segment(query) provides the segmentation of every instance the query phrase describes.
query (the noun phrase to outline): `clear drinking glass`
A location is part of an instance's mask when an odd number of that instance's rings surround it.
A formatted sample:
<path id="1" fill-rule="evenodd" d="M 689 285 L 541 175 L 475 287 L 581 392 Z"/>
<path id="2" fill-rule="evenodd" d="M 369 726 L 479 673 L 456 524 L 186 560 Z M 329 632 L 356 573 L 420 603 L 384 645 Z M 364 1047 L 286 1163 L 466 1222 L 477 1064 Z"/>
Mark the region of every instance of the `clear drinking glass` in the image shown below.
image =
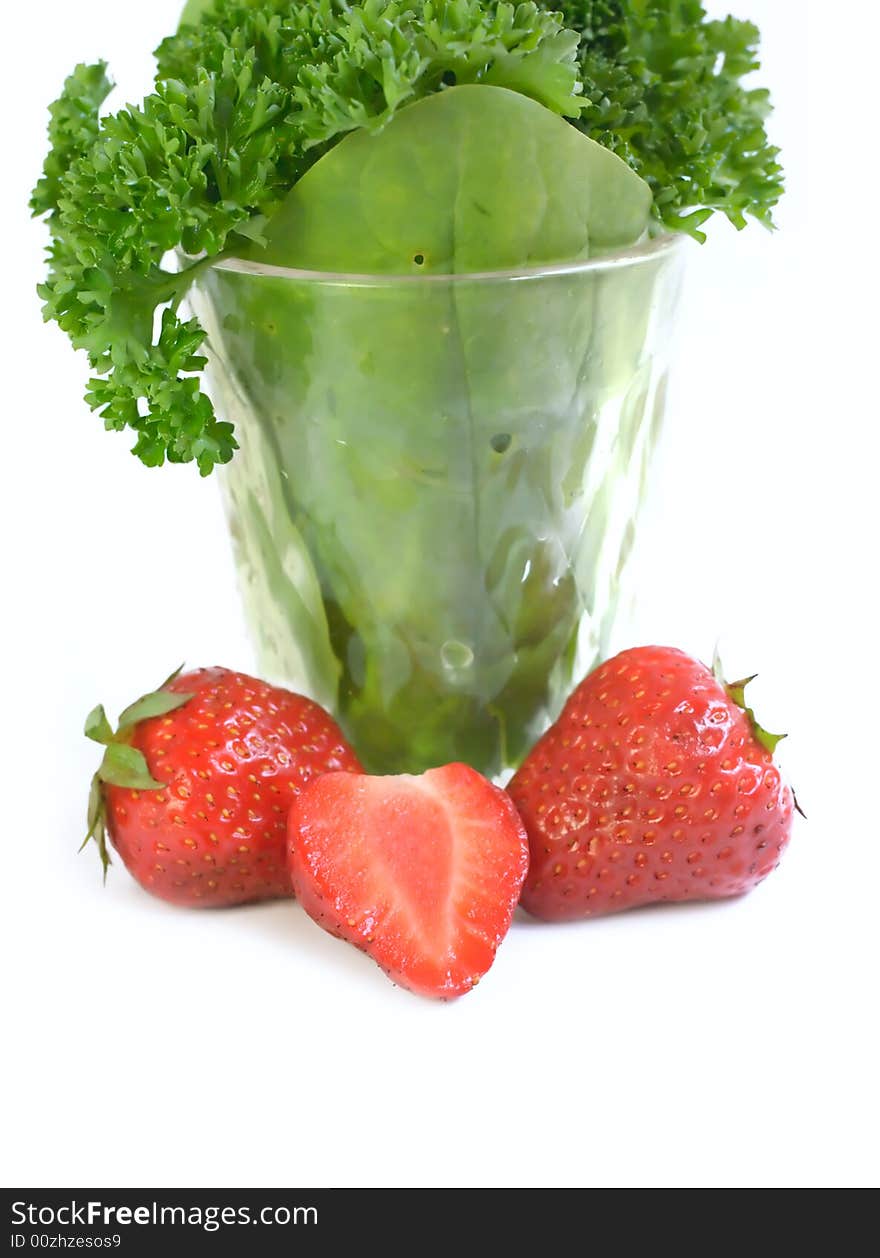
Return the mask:
<path id="1" fill-rule="evenodd" d="M 232 260 L 205 271 L 193 302 L 208 331 L 210 384 L 217 411 L 233 422 L 241 446 L 223 477 L 242 591 L 264 674 L 314 697 L 336 714 L 369 770 L 411 772 L 460 759 L 491 776 L 515 764 L 558 711 L 567 692 L 603 652 L 662 415 L 671 331 L 680 283 L 679 239 L 666 237 L 612 256 L 515 272 L 394 277 L 312 273 Z"/>

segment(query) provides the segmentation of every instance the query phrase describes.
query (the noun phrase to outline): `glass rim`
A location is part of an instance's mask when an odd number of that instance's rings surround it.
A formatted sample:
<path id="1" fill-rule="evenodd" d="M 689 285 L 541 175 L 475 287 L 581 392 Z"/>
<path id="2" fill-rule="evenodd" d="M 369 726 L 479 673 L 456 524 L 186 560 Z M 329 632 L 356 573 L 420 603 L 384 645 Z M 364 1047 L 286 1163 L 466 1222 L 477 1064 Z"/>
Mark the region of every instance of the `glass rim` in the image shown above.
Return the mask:
<path id="1" fill-rule="evenodd" d="M 685 233 L 666 232 L 618 251 L 589 258 L 505 269 L 465 272 L 416 274 L 410 273 L 368 273 L 319 271 L 287 267 L 229 256 L 210 265 L 212 269 L 263 278 L 276 278 L 299 282 L 354 287 L 384 287 L 402 284 L 458 284 L 468 282 L 488 282 L 525 281 L 558 276 L 569 276 L 627 269 L 674 252 L 688 239 Z"/>

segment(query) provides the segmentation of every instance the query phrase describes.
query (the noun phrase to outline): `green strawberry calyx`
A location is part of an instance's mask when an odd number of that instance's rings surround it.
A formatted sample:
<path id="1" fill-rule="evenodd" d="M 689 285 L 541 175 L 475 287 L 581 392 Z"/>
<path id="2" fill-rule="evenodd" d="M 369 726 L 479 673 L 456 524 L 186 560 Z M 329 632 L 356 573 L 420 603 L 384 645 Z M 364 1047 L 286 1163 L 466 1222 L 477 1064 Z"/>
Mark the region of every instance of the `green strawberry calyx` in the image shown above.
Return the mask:
<path id="1" fill-rule="evenodd" d="M 747 703 L 745 696 L 745 688 L 757 678 L 756 674 L 728 683 L 725 678 L 717 648 L 713 658 L 712 673 L 733 703 L 745 712 L 756 740 L 773 756 L 779 743 L 786 738 L 788 734 L 773 734 L 760 725 L 753 710 Z"/>
<path id="2" fill-rule="evenodd" d="M 105 748 L 102 760 L 91 781 L 87 817 L 88 830 L 79 850 L 83 850 L 92 839 L 96 843 L 102 864 L 104 881 L 111 861 L 108 849 L 106 825 L 106 808 L 103 788 L 105 784 L 137 790 L 158 790 L 164 785 L 153 777 L 143 753 L 130 744 L 133 733 L 139 722 L 165 715 L 181 707 L 192 698 L 194 694 L 171 692 L 167 688 L 183 670 L 181 665 L 157 689 L 142 696 L 120 713 L 117 728 L 114 732 L 101 703 L 91 710 L 85 720 L 84 735 Z"/>

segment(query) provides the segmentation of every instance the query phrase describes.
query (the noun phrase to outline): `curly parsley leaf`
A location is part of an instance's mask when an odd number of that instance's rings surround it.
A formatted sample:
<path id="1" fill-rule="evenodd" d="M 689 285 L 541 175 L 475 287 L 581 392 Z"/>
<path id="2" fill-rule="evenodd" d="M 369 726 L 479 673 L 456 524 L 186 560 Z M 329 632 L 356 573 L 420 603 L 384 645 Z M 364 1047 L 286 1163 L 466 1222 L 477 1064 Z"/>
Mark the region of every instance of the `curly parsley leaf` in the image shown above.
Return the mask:
<path id="1" fill-rule="evenodd" d="M 561 19 L 531 4 L 484 4 L 479 0 L 414 0 L 409 6 L 377 0 L 350 7 L 341 0 L 218 0 L 196 24 L 184 26 L 158 48 L 155 90 L 144 102 L 101 118 L 99 112 L 110 86 L 102 65 L 78 67 L 50 111 L 52 149 L 31 203 L 35 214 L 46 214 L 51 236 L 48 279 L 39 287 L 46 319 L 53 319 L 88 356 L 94 373 L 86 397 L 110 429 L 135 431 L 133 453 L 149 466 L 194 461 L 204 476 L 237 449 L 231 425 L 219 421 L 199 382 L 205 333 L 196 320 L 182 320 L 177 309 L 200 267 L 261 237 L 262 226 L 296 181 L 330 145 L 354 128 L 380 129 L 401 106 L 438 90 L 447 82 L 490 82 L 524 92 L 560 113 L 577 113 L 576 35 L 563 32 Z M 181 270 L 165 269 L 164 258 L 173 252 L 183 260 Z"/>
<path id="2" fill-rule="evenodd" d="M 768 91 L 742 83 L 758 66 L 759 33 L 755 25 L 729 17 L 722 21 L 709 20 L 701 0 L 559 0 L 566 24 L 582 32 L 579 66 L 586 105 L 577 126 L 628 162 L 654 191 L 656 217 L 669 230 L 687 232 L 702 241 L 706 237 L 699 227 L 716 211 L 723 213 L 738 230 L 745 226 L 747 214 L 770 228 L 773 209 L 784 190 L 777 148 L 770 145 L 764 125 L 771 108 Z"/>
<path id="3" fill-rule="evenodd" d="M 48 130 L 50 149 L 44 163 L 42 175 L 31 197 L 30 207 L 35 215 L 56 209 L 61 180 L 73 159 L 85 152 L 97 138 L 99 129 L 98 113 L 101 106 L 112 89 L 112 84 L 106 74 L 106 64 L 101 62 L 93 65 L 79 64 L 65 82 L 62 96 L 49 107 L 50 119 Z"/>

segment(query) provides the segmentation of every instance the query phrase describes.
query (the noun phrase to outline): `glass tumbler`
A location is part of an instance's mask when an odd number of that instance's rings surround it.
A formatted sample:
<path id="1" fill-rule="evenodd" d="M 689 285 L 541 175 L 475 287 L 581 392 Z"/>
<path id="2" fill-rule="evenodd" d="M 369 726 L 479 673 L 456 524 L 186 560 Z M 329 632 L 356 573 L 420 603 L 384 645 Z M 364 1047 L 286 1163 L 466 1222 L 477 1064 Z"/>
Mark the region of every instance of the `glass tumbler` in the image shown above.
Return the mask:
<path id="1" fill-rule="evenodd" d="M 313 273 L 229 259 L 203 272 L 192 302 L 208 331 L 209 382 L 218 413 L 234 423 L 240 448 L 222 476 L 246 613 L 265 675 L 311 696 L 334 712 L 370 771 L 411 772 L 458 759 L 493 777 L 516 765 L 605 647 L 663 413 L 670 340 L 680 283 L 682 250 L 677 237 L 662 237 L 627 251 L 582 262 L 483 274 L 390 276 Z"/>

